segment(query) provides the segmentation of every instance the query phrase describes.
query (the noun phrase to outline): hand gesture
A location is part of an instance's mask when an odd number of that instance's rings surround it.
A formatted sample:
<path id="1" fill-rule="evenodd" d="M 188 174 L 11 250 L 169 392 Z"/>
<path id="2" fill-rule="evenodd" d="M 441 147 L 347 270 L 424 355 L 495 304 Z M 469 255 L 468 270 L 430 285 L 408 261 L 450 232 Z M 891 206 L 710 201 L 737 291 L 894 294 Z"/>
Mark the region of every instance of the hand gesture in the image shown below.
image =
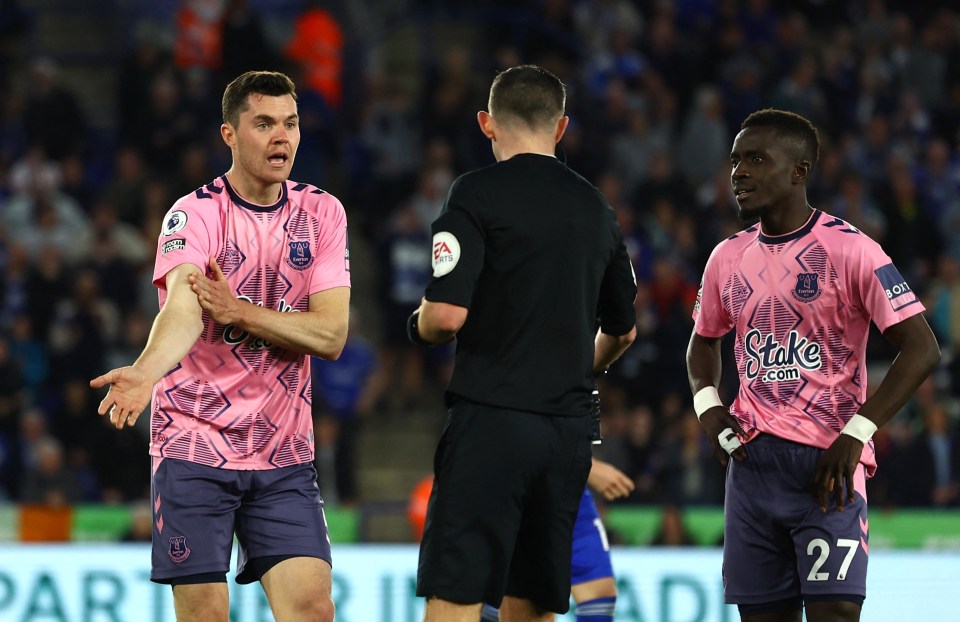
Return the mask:
<path id="1" fill-rule="evenodd" d="M 109 385 L 108 393 L 101 402 L 98 408 L 98 415 L 109 415 L 110 422 L 118 429 L 122 429 L 126 425 L 132 427 L 136 422 L 140 414 L 149 404 L 152 394 L 153 384 L 148 381 L 145 374 L 135 367 L 129 366 L 112 370 L 90 381 L 90 387 L 99 388 Z"/>
<path id="2" fill-rule="evenodd" d="M 720 462 L 725 467 L 728 463 L 728 458 L 732 457 L 737 461 L 746 460 L 747 452 L 743 443 L 747 436 L 738 421 L 729 412 L 728 408 L 723 406 L 714 406 L 703 413 L 700 419 L 701 426 L 713 444 L 715 454 Z"/>
<path id="3" fill-rule="evenodd" d="M 216 323 L 226 326 L 238 322 L 241 303 L 236 297 L 214 257 L 210 257 L 208 263 L 212 278 L 196 273 L 190 274 L 189 281 L 192 290 L 197 296 L 198 301 L 203 310 L 207 312 Z"/>
<path id="4" fill-rule="evenodd" d="M 863 443 L 852 436 L 845 434 L 840 434 L 829 447 L 821 455 L 817 462 L 814 474 L 813 487 L 813 494 L 817 499 L 822 512 L 827 512 L 830 494 L 833 494 L 838 511 L 843 511 L 845 502 L 852 503 L 855 499 L 855 495 L 853 478 L 859 462 L 863 448 Z"/>
<path id="5" fill-rule="evenodd" d="M 634 490 L 634 483 L 628 476 L 612 465 L 598 460 L 594 460 L 588 478 L 588 485 L 604 497 L 607 501 L 611 501 L 628 496 Z"/>

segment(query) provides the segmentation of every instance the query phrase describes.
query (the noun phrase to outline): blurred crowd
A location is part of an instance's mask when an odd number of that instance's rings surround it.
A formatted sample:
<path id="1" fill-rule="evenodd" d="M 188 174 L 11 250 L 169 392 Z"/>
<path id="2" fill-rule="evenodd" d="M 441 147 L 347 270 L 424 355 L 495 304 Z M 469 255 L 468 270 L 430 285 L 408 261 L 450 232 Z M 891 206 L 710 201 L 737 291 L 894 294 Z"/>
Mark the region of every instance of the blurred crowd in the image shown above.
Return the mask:
<path id="1" fill-rule="evenodd" d="M 0 390 L 0 499 L 38 503 L 117 502 L 149 499 L 146 416 L 132 432 L 117 433 L 94 415 L 99 398 L 86 383 L 108 368 L 131 362 L 141 350 L 158 304 L 150 276 L 161 219 L 173 201 L 227 171 L 230 153 L 220 140 L 220 96 L 225 83 L 246 69 L 281 69 L 297 81 L 303 138 L 292 178 L 321 186 L 339 197 L 347 208 L 352 245 L 369 249 L 370 265 L 354 272 L 354 301 L 360 308 L 342 361 L 315 366 L 318 459 L 325 496 L 348 505 L 363 500 L 356 482 L 355 442 L 361 420 L 419 408 L 425 392 L 440 394 L 450 361 L 449 348 L 422 350 L 406 343 L 403 320 L 418 303 L 431 273 L 428 229 L 456 175 L 493 160 L 475 120 L 495 71 L 522 62 L 541 63 L 568 85 L 569 127 L 558 156 L 598 186 L 615 208 L 639 277 L 637 341 L 602 382 L 604 436 L 601 456 L 636 479 L 636 492 L 626 503 L 702 505 L 722 503 L 723 474 L 692 412 L 684 360 L 700 273 L 715 242 L 741 229 L 729 184 L 729 148 L 745 115 L 768 105 L 796 111 L 815 121 L 821 131 L 821 159 L 808 190 L 813 207 L 846 219 L 881 243 L 923 301 L 944 353 L 942 367 L 897 418 L 876 435 L 880 469 L 869 485 L 872 506 L 960 506 L 960 364 L 954 354 L 960 337 L 960 10 L 943 2 L 715 0 L 573 0 L 257 2 L 253 0 L 188 0 L 151 3 L 151 11 L 125 13 L 108 127 L 99 126 L 55 59 L 34 53 L 38 16 L 10 0 L 0 2 Z M 869 345 L 870 360 L 883 370 L 893 355 L 878 332 Z M 721 394 L 728 403 L 736 392 L 735 369 L 728 362 Z"/>

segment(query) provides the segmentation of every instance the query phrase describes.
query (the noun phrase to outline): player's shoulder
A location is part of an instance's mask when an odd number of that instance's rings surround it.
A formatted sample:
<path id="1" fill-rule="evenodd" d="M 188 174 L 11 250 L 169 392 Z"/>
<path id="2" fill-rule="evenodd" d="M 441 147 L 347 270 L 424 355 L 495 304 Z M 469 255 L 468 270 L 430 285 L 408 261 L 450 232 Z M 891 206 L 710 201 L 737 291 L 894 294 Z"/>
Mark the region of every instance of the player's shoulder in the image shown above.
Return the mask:
<path id="1" fill-rule="evenodd" d="M 829 255 L 857 255 L 867 252 L 883 252 L 880 244 L 848 221 L 822 211 L 812 231 Z"/>
<path id="2" fill-rule="evenodd" d="M 734 234 L 730 235 L 718 243 L 713 250 L 713 254 L 718 256 L 739 254 L 745 248 L 756 244 L 761 234 L 760 224 L 753 224 Z"/>
<path id="3" fill-rule="evenodd" d="M 290 180 L 286 180 L 287 199 L 302 208 L 309 211 L 324 212 L 329 210 L 340 211 L 344 209 L 338 198 L 326 190 L 312 184 Z"/>
<path id="4" fill-rule="evenodd" d="M 222 177 L 217 177 L 208 183 L 182 196 L 174 203 L 174 207 L 178 207 L 188 209 L 199 209 L 208 208 L 213 203 L 219 204 L 228 199 L 227 189 L 224 181 Z"/>

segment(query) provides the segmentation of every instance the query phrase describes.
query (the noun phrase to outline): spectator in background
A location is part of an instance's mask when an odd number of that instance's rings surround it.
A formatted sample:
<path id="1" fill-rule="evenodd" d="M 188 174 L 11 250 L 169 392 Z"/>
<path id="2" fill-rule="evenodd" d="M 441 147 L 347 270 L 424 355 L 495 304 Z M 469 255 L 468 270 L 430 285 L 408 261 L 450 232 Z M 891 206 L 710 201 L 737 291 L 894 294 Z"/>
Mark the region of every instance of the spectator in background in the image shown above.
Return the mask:
<path id="1" fill-rule="evenodd" d="M 650 546 L 663 546 L 674 547 L 695 545 L 696 542 L 689 528 L 684 521 L 683 513 L 680 506 L 673 504 L 666 504 L 661 507 L 661 516 L 659 524 L 650 542 Z"/>
<path id="2" fill-rule="evenodd" d="M 75 94 L 62 84 L 59 67 L 49 58 L 39 58 L 32 62 L 31 69 L 30 90 L 27 96 L 23 119 L 30 145 L 43 151 L 48 157 L 59 161 L 69 155 L 80 155 L 85 147 L 87 128 L 87 119 Z"/>
<path id="3" fill-rule="evenodd" d="M 176 10 L 176 36 L 174 50 L 174 59 L 178 68 L 185 69 L 199 67 L 210 70 L 217 70 L 221 61 L 221 21 L 224 6 L 221 0 L 182 0 Z"/>
<path id="4" fill-rule="evenodd" d="M 34 443 L 32 450 L 34 461 L 24 471 L 21 499 L 23 503 L 43 505 L 58 507 L 74 504 L 80 500 L 80 487 L 72 470 L 65 464 L 62 444 L 52 436 L 43 436 Z"/>
<path id="5" fill-rule="evenodd" d="M 319 0 L 303 0 L 303 10 L 294 21 L 294 32 L 284 51 L 287 57 L 301 66 L 306 87 L 320 94 L 331 109 L 339 109 L 343 95 L 342 75 L 343 65 L 342 57 L 345 39 L 340 23 L 336 16 L 326 9 L 323 2 Z"/>
<path id="6" fill-rule="evenodd" d="M 921 410 L 922 429 L 906 450 L 906 455 L 902 468 L 910 475 L 900 491 L 900 503 L 907 506 L 938 507 L 954 507 L 960 504 L 960 440 L 956 425 L 952 423 L 943 404 L 934 401 Z"/>
<path id="7" fill-rule="evenodd" d="M 221 85 L 225 87 L 230 79 L 248 70 L 267 70 L 276 69 L 279 58 L 264 29 L 264 17 L 250 6 L 249 0 L 226 0 L 221 21 L 221 61 L 218 67 Z"/>
<path id="8" fill-rule="evenodd" d="M 77 236 L 85 235 L 90 230 L 90 222 L 82 207 L 71 197 L 61 191 L 59 186 L 61 178 L 59 166 L 45 160 L 45 154 L 35 148 L 25 159 L 23 168 L 13 172 L 15 194 L 8 200 L 5 211 L 0 212 L 0 223 L 11 237 L 26 247 L 31 259 L 35 259 L 45 246 L 51 245 L 61 249 L 65 257 L 74 264 L 83 259 L 82 250 L 74 242 Z"/>
<path id="9" fill-rule="evenodd" d="M 363 418 L 370 415 L 384 386 L 375 346 L 363 336 L 362 325 L 356 312 L 351 312 L 351 327 L 344 347 L 336 363 L 313 357 L 311 363 L 314 396 L 313 403 L 315 426 L 323 425 L 326 429 L 324 437 L 332 441 L 333 461 L 321 461 L 321 450 L 317 449 L 318 477 L 321 481 L 334 481 L 334 490 L 321 488 L 321 493 L 326 501 L 348 507 L 355 506 L 358 502 L 356 446 Z"/>

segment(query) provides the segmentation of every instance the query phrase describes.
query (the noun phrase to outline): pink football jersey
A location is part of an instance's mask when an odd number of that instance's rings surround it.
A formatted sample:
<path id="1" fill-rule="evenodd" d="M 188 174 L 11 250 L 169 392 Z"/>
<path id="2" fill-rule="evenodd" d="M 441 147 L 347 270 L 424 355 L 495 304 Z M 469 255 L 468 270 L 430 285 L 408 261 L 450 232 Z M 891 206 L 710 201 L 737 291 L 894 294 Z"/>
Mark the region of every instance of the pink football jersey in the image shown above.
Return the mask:
<path id="1" fill-rule="evenodd" d="M 313 461 L 314 452 L 309 356 L 280 349 L 235 327 L 216 324 L 205 311 L 203 332 L 184 359 L 155 385 L 152 405 L 150 454 L 156 457 L 181 459 L 228 469 L 268 469 Z M 255 205 L 240 197 L 223 176 L 177 201 L 165 217 L 158 244 L 154 274 L 161 307 L 166 300 L 165 277 L 170 270 L 186 262 L 206 271 L 209 257 L 213 256 L 239 299 L 282 312 L 307 312 L 310 294 L 350 285 L 346 215 L 338 199 L 310 185 L 287 181 L 276 204 L 267 206 Z"/>
<path id="2" fill-rule="evenodd" d="M 925 309 L 879 245 L 845 221 L 815 210 L 806 224 L 798 231 L 780 236 L 764 236 L 758 224 L 723 241 L 714 249 L 705 269 L 693 316 L 698 335 L 717 338 L 736 328 L 735 356 L 741 381 L 738 395 L 729 409 L 751 438 L 761 432 L 815 447 L 827 448 L 867 397 L 865 354 L 871 319 L 881 331 Z M 860 459 L 870 477 L 877 467 L 873 441 L 868 442 Z"/>

